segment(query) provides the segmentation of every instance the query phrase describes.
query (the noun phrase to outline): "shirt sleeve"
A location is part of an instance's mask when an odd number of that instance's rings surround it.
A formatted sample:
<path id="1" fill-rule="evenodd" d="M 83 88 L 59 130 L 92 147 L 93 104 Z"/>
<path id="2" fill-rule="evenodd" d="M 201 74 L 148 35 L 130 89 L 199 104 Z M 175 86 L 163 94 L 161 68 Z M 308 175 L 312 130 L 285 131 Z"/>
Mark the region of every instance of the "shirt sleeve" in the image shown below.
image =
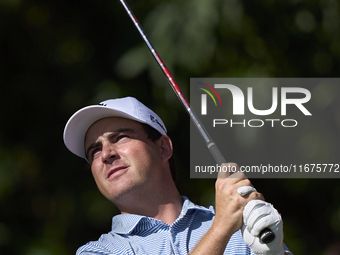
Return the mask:
<path id="1" fill-rule="evenodd" d="M 90 242 L 85 245 L 82 246 L 77 250 L 76 255 L 108 255 L 113 253 L 107 250 L 103 247 L 101 247 L 95 244 L 95 242 Z"/>
<path id="2" fill-rule="evenodd" d="M 134 254 L 132 251 L 127 249 L 127 247 L 121 247 L 121 249 L 117 248 L 118 247 L 113 247 L 109 244 L 106 245 L 97 241 L 92 241 L 82 246 L 77 250 L 76 255 L 124 255 Z"/>

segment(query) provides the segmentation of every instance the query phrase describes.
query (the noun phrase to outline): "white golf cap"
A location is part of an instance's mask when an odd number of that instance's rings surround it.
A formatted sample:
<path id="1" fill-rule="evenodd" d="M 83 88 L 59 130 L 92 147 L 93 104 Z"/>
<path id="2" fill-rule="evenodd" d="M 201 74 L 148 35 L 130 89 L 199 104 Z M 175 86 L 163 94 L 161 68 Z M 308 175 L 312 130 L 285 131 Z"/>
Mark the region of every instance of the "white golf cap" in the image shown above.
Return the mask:
<path id="1" fill-rule="evenodd" d="M 160 117 L 150 109 L 133 97 L 124 97 L 126 98 L 112 99 L 101 102 L 99 105 L 92 105 L 81 109 L 71 116 L 65 127 L 63 136 L 65 145 L 71 152 L 80 157 L 86 159 L 84 143 L 86 132 L 93 123 L 100 119 L 108 117 L 121 117 L 137 121 L 137 122 L 144 123 L 155 129 L 163 135 L 166 135 L 167 132 L 164 124 Z"/>

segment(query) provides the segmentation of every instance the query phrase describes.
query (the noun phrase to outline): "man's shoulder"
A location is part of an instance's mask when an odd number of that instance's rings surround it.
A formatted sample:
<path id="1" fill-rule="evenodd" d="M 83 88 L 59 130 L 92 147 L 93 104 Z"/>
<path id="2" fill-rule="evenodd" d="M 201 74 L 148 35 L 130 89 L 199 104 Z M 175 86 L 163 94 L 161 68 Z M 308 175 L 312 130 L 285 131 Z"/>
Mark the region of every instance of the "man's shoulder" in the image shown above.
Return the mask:
<path id="1" fill-rule="evenodd" d="M 162 239 L 165 234 L 163 234 L 171 228 L 177 233 L 180 238 L 181 233 L 187 233 L 192 238 L 201 233 L 200 237 L 210 228 L 215 212 L 213 206 L 207 207 L 198 205 L 192 202 L 187 198 L 183 196 L 183 206 L 182 211 L 177 220 L 170 226 L 155 219 L 143 216 L 130 214 L 121 214 L 117 215 L 112 218 L 112 230 L 108 233 L 102 234 L 97 241 L 91 241 L 80 247 L 77 251 L 76 255 L 97 254 L 135 254 L 136 248 L 141 254 L 148 249 L 147 244 L 150 243 L 149 235 L 158 235 L 158 239 Z"/>
<path id="2" fill-rule="evenodd" d="M 125 254 L 123 255 L 131 254 L 129 247 L 129 245 L 124 238 L 122 238 L 117 234 L 111 231 L 111 232 L 104 234 L 103 233 L 97 241 L 91 241 L 82 246 L 77 250 L 76 255 L 97 254 L 118 254 L 116 255 Z"/>

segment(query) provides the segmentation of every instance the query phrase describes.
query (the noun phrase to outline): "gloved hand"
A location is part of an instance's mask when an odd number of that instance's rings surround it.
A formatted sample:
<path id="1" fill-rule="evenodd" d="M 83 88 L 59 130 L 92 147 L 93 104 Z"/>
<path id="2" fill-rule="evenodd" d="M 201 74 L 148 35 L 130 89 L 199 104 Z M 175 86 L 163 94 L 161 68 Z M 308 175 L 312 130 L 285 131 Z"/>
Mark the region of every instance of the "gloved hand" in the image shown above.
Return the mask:
<path id="1" fill-rule="evenodd" d="M 283 224 L 282 219 L 280 215 L 277 211 L 271 204 L 261 200 L 253 200 L 248 202 L 244 209 L 243 214 L 243 218 L 244 224 L 241 230 L 245 242 L 251 249 L 256 255 L 284 255 L 283 238 Z M 269 228 L 275 235 L 274 240 L 267 244 L 263 243 L 259 238 L 260 233 L 264 228 Z"/>

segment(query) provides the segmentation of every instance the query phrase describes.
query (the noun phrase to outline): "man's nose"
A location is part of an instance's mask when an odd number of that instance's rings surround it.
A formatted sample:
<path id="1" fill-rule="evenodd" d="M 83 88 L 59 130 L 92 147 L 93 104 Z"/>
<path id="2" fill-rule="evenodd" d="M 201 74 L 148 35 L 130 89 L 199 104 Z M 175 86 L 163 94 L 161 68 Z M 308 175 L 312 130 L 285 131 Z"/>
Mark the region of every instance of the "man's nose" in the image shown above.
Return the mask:
<path id="1" fill-rule="evenodd" d="M 114 146 L 115 145 L 110 142 L 106 142 L 103 144 L 101 156 L 102 156 L 102 161 L 105 163 L 112 163 L 115 159 L 117 156 L 117 152 Z"/>

